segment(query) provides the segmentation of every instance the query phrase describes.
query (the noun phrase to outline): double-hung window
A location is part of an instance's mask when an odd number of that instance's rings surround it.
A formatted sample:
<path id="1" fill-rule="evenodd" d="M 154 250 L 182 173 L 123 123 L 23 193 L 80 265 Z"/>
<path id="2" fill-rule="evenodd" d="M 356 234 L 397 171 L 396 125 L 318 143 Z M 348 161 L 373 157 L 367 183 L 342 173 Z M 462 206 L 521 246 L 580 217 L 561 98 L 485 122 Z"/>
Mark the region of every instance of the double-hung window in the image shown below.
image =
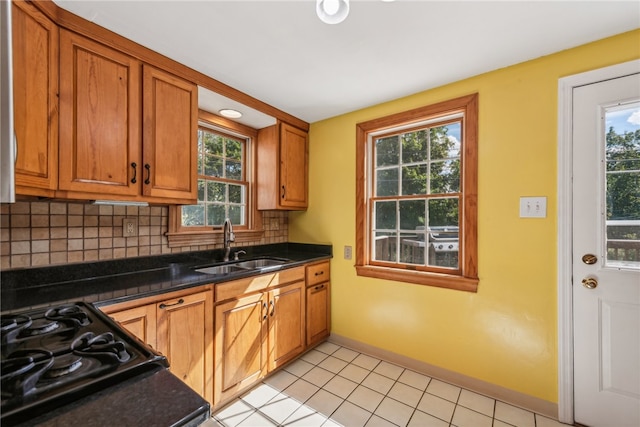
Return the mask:
<path id="1" fill-rule="evenodd" d="M 469 96 L 357 124 L 357 195 L 356 268 L 359 275 L 472 291 L 477 288 L 477 95 Z"/>
<path id="2" fill-rule="evenodd" d="M 254 186 L 255 176 L 254 160 L 256 130 L 200 110 L 200 124 L 198 130 L 197 184 L 198 195 L 196 204 L 170 207 L 169 246 L 175 246 L 216 244 L 221 242 L 222 227 L 226 218 L 231 219 L 236 237 L 236 242 L 253 241 L 260 238 L 262 234 L 260 213 L 255 209 L 255 190 Z"/>

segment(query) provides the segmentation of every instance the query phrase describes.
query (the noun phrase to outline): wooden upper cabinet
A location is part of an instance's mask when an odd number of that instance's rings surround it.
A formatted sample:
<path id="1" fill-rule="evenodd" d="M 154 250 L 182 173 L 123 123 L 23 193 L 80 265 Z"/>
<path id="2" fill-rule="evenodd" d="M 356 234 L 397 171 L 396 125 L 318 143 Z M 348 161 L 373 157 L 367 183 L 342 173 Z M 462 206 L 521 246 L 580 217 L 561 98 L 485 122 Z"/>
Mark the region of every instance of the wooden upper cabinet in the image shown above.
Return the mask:
<path id="1" fill-rule="evenodd" d="M 134 58 L 84 37 L 62 29 L 60 35 L 60 155 L 59 188 L 63 190 L 104 194 L 136 196 L 139 192 L 141 179 L 140 84 L 140 62 Z"/>
<path id="2" fill-rule="evenodd" d="M 13 1 L 12 6 L 14 113 L 15 133 L 17 145 L 15 176 L 17 194 L 52 196 L 57 186 L 58 152 L 58 46 L 59 31 L 56 25 L 32 5 L 22 1 Z"/>
<path id="3" fill-rule="evenodd" d="M 258 210 L 305 210 L 308 205 L 308 133 L 284 122 L 280 122 L 275 125 L 259 131 L 257 144 L 258 180 L 257 184 L 258 192 Z"/>
<path id="4" fill-rule="evenodd" d="M 143 68 L 143 115 L 144 119 L 143 132 L 144 181 L 143 194 L 147 196 L 197 200 L 197 120 L 198 116 L 197 85 L 145 64 Z"/>

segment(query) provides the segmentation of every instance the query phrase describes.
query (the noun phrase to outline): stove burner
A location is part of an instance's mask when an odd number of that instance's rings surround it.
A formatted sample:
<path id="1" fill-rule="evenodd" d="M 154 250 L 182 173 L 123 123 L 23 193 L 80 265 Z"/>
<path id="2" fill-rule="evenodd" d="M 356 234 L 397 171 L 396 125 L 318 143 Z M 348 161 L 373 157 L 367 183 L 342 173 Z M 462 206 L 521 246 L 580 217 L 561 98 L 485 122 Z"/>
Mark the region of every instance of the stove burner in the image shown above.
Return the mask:
<path id="1" fill-rule="evenodd" d="M 57 321 L 45 319 L 36 319 L 29 327 L 24 329 L 20 334 L 22 336 L 33 336 L 46 334 L 59 328 L 61 326 Z"/>
<path id="2" fill-rule="evenodd" d="M 30 350 L 18 351 L 12 354 L 10 358 L 3 360 L 0 365 L 0 369 L 2 373 L 0 377 L 2 393 L 2 397 L 23 396 L 33 389 L 40 378 L 53 364 L 53 354 L 47 350 Z"/>
<path id="3" fill-rule="evenodd" d="M 44 373 L 43 377 L 49 379 L 53 379 L 68 375 L 72 373 L 78 369 L 83 365 L 83 361 L 82 357 L 74 354 L 66 354 L 68 355 L 59 356 L 55 358 L 53 363 L 51 367 Z"/>
<path id="4" fill-rule="evenodd" d="M 96 336 L 93 332 L 86 332 L 72 342 L 71 347 L 74 354 L 93 357 L 107 363 L 116 364 L 123 363 L 129 360 L 131 356 L 125 349 L 125 343 L 121 341 L 115 341 L 114 336 L 110 331 Z"/>
<path id="5" fill-rule="evenodd" d="M 90 322 L 89 318 L 86 312 L 79 306 L 74 304 L 70 304 L 52 308 L 45 313 L 45 317 L 50 320 L 65 321 L 70 321 L 74 322 L 78 326 L 87 326 Z"/>
<path id="6" fill-rule="evenodd" d="M 23 330 L 30 327 L 32 323 L 31 317 L 24 315 L 1 315 L 1 325 L 0 330 L 3 344 L 6 344 L 14 340 L 18 335 Z"/>

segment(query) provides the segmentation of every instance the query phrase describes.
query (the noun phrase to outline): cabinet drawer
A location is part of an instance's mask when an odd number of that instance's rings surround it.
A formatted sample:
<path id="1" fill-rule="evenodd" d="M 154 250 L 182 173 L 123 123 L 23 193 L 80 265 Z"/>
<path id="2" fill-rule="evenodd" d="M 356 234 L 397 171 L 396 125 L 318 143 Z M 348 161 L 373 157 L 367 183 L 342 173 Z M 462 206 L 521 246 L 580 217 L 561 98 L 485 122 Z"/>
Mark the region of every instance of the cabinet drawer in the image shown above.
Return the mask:
<path id="1" fill-rule="evenodd" d="M 263 274 L 246 278 L 218 284 L 215 285 L 215 301 L 218 302 L 259 291 L 263 291 L 268 288 L 297 281 L 304 280 L 305 271 L 304 267 L 297 267 L 276 272 Z"/>
<path id="2" fill-rule="evenodd" d="M 306 282 L 307 286 L 311 286 L 320 283 L 325 282 L 330 280 L 330 262 L 323 262 L 321 263 L 307 266 L 306 271 Z"/>

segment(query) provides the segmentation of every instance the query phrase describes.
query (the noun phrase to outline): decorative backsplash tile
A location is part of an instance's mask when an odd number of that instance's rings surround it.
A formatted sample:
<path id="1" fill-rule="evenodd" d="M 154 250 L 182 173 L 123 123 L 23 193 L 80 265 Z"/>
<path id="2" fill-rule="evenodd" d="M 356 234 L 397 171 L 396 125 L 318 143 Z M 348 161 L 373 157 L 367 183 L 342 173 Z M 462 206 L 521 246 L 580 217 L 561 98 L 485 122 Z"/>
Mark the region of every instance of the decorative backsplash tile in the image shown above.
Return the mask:
<path id="1" fill-rule="evenodd" d="M 211 249 L 216 249 L 222 245 L 207 245 L 170 248 L 165 234 L 168 229 L 168 206 L 137 207 L 83 204 L 79 202 L 20 201 L 13 204 L 2 204 L 0 212 L 0 268 L 4 269 L 30 267 L 115 259 Z M 244 246 L 288 242 L 288 212 L 266 211 L 262 214 L 264 234 L 261 240 L 235 245 Z M 125 218 L 137 220 L 138 234 L 132 237 L 123 237 L 122 223 Z"/>

